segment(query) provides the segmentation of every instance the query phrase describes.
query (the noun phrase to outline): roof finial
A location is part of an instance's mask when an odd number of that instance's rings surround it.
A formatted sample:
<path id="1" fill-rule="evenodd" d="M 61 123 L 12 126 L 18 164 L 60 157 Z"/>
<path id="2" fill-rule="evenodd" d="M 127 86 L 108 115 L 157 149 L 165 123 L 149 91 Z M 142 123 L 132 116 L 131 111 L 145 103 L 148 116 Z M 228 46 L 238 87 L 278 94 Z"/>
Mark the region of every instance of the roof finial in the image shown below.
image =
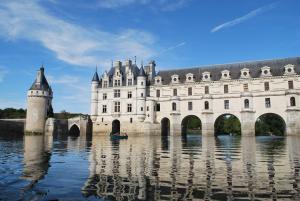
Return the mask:
<path id="1" fill-rule="evenodd" d="M 96 64 L 96 71 L 97 73 L 98 66 Z"/>
<path id="2" fill-rule="evenodd" d="M 141 61 L 141 67 L 143 67 L 143 58 Z"/>
<path id="3" fill-rule="evenodd" d="M 136 66 L 136 56 L 134 56 L 134 61 Z"/>

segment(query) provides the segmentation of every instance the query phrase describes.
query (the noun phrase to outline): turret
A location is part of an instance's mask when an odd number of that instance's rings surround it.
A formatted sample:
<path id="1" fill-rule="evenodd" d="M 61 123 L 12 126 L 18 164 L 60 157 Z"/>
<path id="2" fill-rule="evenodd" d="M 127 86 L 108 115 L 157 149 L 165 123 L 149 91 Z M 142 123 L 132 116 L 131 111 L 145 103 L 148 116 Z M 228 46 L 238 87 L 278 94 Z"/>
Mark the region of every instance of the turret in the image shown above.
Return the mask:
<path id="1" fill-rule="evenodd" d="M 97 67 L 93 77 L 91 85 L 91 118 L 93 122 L 95 122 L 97 117 L 98 111 L 98 87 L 100 82 L 99 77 L 97 71 Z"/>
<path id="2" fill-rule="evenodd" d="M 44 133 L 45 126 L 46 120 L 49 114 L 53 113 L 51 104 L 53 96 L 52 90 L 48 83 L 44 74 L 44 68 L 43 66 L 38 70 L 37 74 L 36 79 L 28 91 L 27 96 L 27 111 L 26 118 L 25 133 L 29 133 L 40 134 Z"/>
<path id="3" fill-rule="evenodd" d="M 139 73 L 137 77 L 137 110 L 138 120 L 142 122 L 143 120 L 144 122 L 146 111 L 146 85 L 147 77 L 143 67 L 143 65 L 142 65 L 139 71 Z"/>

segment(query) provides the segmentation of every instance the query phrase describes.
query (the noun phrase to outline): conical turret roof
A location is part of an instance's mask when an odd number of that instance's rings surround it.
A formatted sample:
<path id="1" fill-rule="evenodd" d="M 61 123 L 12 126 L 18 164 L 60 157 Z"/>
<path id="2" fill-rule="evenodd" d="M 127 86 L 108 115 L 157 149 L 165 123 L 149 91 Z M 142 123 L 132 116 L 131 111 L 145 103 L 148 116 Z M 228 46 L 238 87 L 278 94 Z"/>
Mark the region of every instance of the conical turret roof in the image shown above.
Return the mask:
<path id="1" fill-rule="evenodd" d="M 37 76 L 35 80 L 29 90 L 42 90 L 51 91 L 51 89 L 44 74 L 44 68 L 43 65 L 37 73 Z"/>
<path id="2" fill-rule="evenodd" d="M 96 70 L 93 77 L 92 82 L 99 82 L 99 77 L 97 72 L 97 68 L 96 66 Z"/>
<path id="3" fill-rule="evenodd" d="M 141 68 L 140 68 L 138 76 L 141 76 L 146 77 L 146 74 L 142 65 Z"/>

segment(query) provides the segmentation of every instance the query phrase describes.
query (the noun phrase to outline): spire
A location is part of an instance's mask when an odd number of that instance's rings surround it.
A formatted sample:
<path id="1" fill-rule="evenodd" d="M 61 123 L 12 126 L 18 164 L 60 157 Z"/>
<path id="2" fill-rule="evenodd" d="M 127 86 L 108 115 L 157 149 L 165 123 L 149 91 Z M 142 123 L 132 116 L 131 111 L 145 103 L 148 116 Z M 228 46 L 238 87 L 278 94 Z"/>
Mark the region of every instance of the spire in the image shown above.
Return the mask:
<path id="1" fill-rule="evenodd" d="M 92 82 L 96 81 L 94 82 L 99 82 L 99 77 L 97 71 L 97 67 L 96 65 L 96 70 L 92 80 Z"/>
<path id="2" fill-rule="evenodd" d="M 137 76 L 141 76 L 146 77 L 146 74 L 143 67 L 143 60 L 141 66 L 141 67 L 139 71 L 139 75 Z"/>
<path id="3" fill-rule="evenodd" d="M 30 88 L 29 90 L 49 90 L 47 91 L 51 90 L 51 89 L 44 74 L 44 66 L 42 65 L 38 71 L 37 74 L 36 78 L 34 82 Z"/>

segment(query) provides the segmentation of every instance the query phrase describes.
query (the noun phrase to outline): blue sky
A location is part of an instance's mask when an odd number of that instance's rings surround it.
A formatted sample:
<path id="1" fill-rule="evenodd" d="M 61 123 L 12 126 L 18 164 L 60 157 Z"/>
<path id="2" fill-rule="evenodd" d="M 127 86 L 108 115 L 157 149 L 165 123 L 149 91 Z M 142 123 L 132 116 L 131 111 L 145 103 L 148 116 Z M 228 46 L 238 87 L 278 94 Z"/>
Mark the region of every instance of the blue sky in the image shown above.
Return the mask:
<path id="1" fill-rule="evenodd" d="M 145 63 L 154 58 L 157 64 L 157 70 L 184 67 L 255 60 L 300 56 L 300 0 L 283 0 L 279 1 L 269 0 L 159 0 L 21 0 L 0 0 L 0 108 L 11 107 L 26 107 L 26 92 L 34 80 L 37 69 L 44 63 L 47 77 L 54 91 L 54 98 L 53 103 L 55 112 L 66 110 L 72 112 L 78 112 L 89 113 L 90 105 L 90 81 L 97 64 L 100 72 L 110 67 L 111 60 L 124 60 L 136 56 L 138 64 L 142 59 Z"/>

